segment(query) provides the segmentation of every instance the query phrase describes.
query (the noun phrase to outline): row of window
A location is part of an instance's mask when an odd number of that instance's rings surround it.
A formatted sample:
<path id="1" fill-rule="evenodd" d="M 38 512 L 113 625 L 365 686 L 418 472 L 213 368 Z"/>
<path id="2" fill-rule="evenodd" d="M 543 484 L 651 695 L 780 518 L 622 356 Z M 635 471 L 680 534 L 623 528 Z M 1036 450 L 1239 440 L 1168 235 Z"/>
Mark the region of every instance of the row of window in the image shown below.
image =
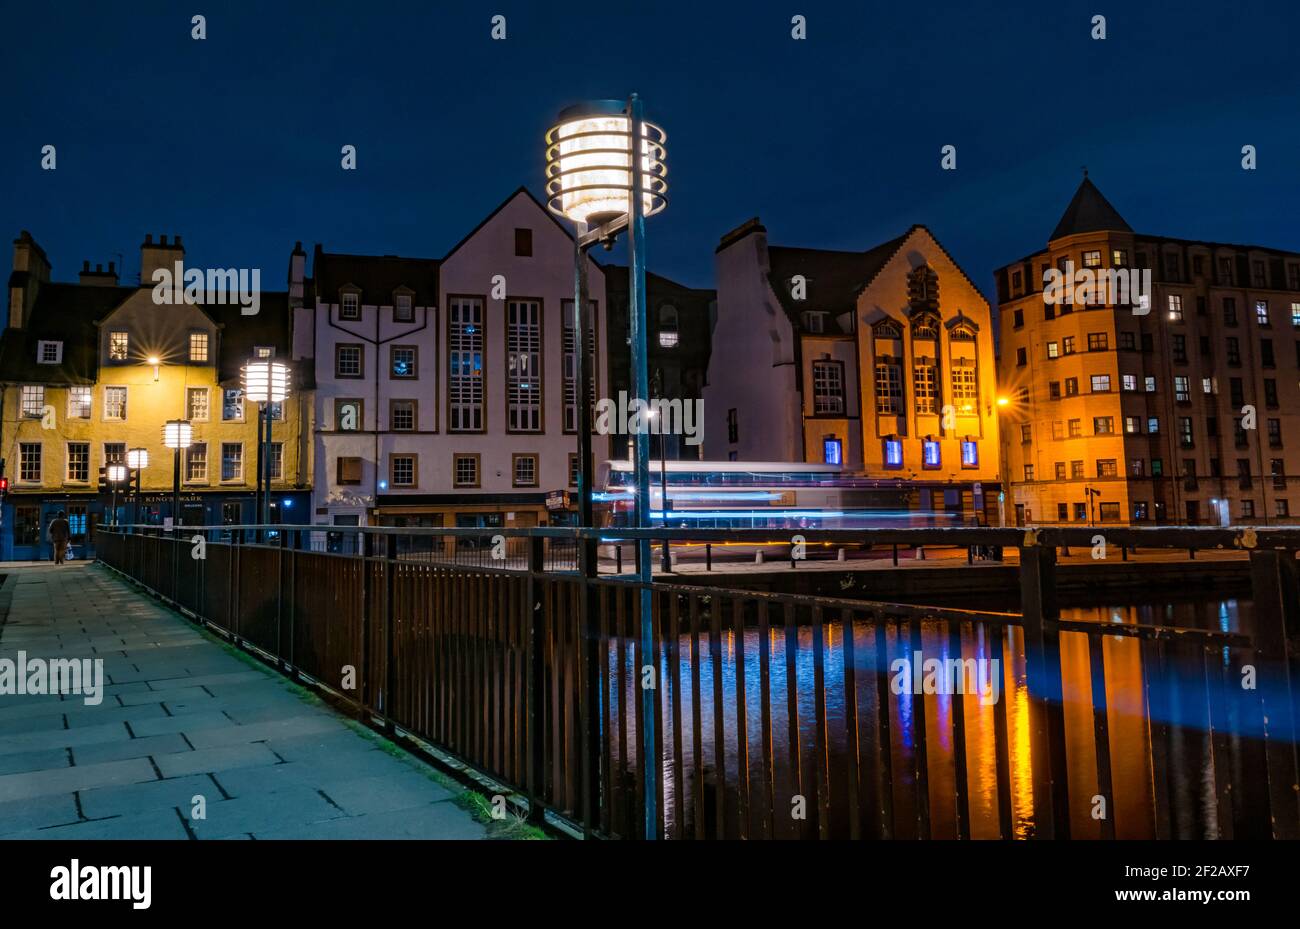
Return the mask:
<path id="1" fill-rule="evenodd" d="M 484 378 L 484 310 L 482 298 L 458 297 L 449 300 L 447 341 L 449 429 L 454 432 L 475 432 L 483 430 Z M 510 432 L 541 432 L 544 395 L 542 360 L 543 333 L 540 301 L 532 300 L 508 300 L 506 307 L 506 368 L 507 422 Z M 565 431 L 576 431 L 578 360 L 570 300 L 561 314 L 564 320 L 562 369 Z M 361 379 L 365 378 L 365 345 L 358 343 L 340 343 L 335 346 L 334 372 L 337 379 Z M 418 346 L 397 344 L 389 347 L 388 368 L 390 379 L 417 379 L 419 375 Z M 595 356 L 594 328 L 588 332 L 588 352 Z"/>
<path id="2" fill-rule="evenodd" d="M 107 385 L 103 387 L 103 421 L 127 421 L 129 391 L 127 386 Z M 66 418 L 88 420 L 92 418 L 94 388 L 88 385 L 80 385 L 67 388 Z M 186 417 L 192 421 L 203 422 L 211 420 L 210 387 L 188 387 L 186 391 Z M 42 419 L 46 409 L 45 387 L 41 385 L 23 385 L 21 389 L 21 417 L 31 419 Z M 221 421 L 226 422 L 243 422 L 245 417 L 243 390 L 238 388 L 220 390 L 222 400 Z M 271 408 L 272 418 L 279 421 L 284 417 L 281 403 L 272 403 Z"/>
<path id="3" fill-rule="evenodd" d="M 886 469 L 901 469 L 903 465 L 903 447 L 901 439 L 887 438 L 883 440 L 883 464 Z M 922 457 L 923 467 L 929 469 L 941 467 L 940 441 L 925 438 L 922 442 Z M 960 442 L 961 468 L 979 468 L 978 442 L 967 439 Z"/>
<path id="4" fill-rule="evenodd" d="M 201 331 L 193 331 L 188 334 L 186 353 L 186 364 L 207 364 L 211 359 L 209 333 Z M 109 334 L 109 361 L 117 363 L 130 363 L 132 359 L 132 342 L 131 333 L 126 330 L 111 330 Z M 38 345 L 38 362 L 45 364 L 58 364 L 61 360 L 63 343 L 42 341 Z M 256 357 L 272 357 L 275 349 L 270 346 L 259 346 L 255 352 Z M 146 356 L 142 355 L 135 359 L 136 362 Z"/>
<path id="5" fill-rule="evenodd" d="M 1179 253 L 1170 251 L 1163 254 L 1164 276 L 1165 280 L 1176 282 L 1183 281 L 1183 269 Z M 1231 256 L 1219 256 L 1217 264 L 1218 275 L 1217 283 L 1222 286 L 1236 286 L 1235 262 Z M 1250 286 L 1258 288 L 1269 288 L 1268 263 L 1261 259 L 1253 259 L 1250 265 Z M 1099 248 L 1082 252 L 1082 267 L 1095 269 L 1102 267 L 1102 252 Z M 1287 267 L 1287 287 L 1291 290 L 1300 290 L 1300 263 L 1288 262 Z M 1128 268 L 1127 250 L 1116 248 L 1111 250 L 1111 268 Z M 1204 275 L 1206 268 L 1204 255 L 1192 255 L 1191 272 L 1194 276 Z M 1023 280 L 1022 271 L 1012 271 L 1012 287 L 1014 297 L 1023 294 Z M 1146 254 L 1138 252 L 1137 268 L 1148 268 Z M 1064 271 L 1063 265 L 1070 260 L 1069 256 L 1061 256 L 1056 263 Z M 1049 267 L 1046 263 L 1040 266 L 1044 276 Z"/>
<path id="6" fill-rule="evenodd" d="M 66 442 L 64 482 L 71 484 L 89 484 L 91 477 L 91 447 L 89 442 Z M 44 447 L 42 442 L 20 442 L 18 481 L 24 484 L 40 484 L 42 479 Z M 185 449 L 183 474 L 186 484 L 205 483 L 209 482 L 208 443 L 198 442 Z M 221 464 L 220 479 L 221 483 L 242 483 L 244 479 L 244 444 L 240 442 L 225 442 L 220 444 Z M 126 443 L 104 443 L 103 459 L 105 465 L 126 464 Z M 273 441 L 270 452 L 270 470 L 273 481 L 283 479 L 283 443 Z"/>
<path id="7" fill-rule="evenodd" d="M 1065 421 L 1055 420 L 1051 422 L 1052 440 L 1059 440 L 1079 438 L 1083 437 L 1081 419 L 1076 418 Z M 1183 447 L 1194 447 L 1194 429 L 1192 417 L 1178 417 L 1178 432 L 1180 443 Z M 1280 418 L 1267 418 L 1266 427 L 1270 447 L 1283 448 L 1282 426 Z M 1115 435 L 1114 416 L 1093 416 L 1093 436 Z M 1141 435 L 1144 431 L 1144 416 L 1124 416 L 1124 433 L 1130 435 Z M 1248 432 L 1241 417 L 1234 417 L 1234 437 L 1237 447 L 1248 447 Z M 1148 415 L 1145 419 L 1145 434 L 1155 437 L 1162 434 L 1160 417 Z M 1206 434 L 1210 437 L 1218 437 L 1218 417 L 1206 417 Z M 1021 444 L 1030 444 L 1033 439 L 1032 424 L 1021 424 Z"/>
<path id="8" fill-rule="evenodd" d="M 1129 459 L 1128 476 L 1138 478 L 1165 476 L 1162 458 L 1154 457 L 1150 459 L 1149 470 L 1147 459 L 1136 457 Z M 1085 463 L 1082 459 L 1068 462 L 1058 461 L 1053 464 L 1053 479 L 1057 481 L 1086 479 Z M 1276 458 L 1270 460 L 1270 473 L 1275 489 L 1285 489 L 1287 479 L 1284 459 Z M 1095 459 L 1095 478 L 1114 478 L 1119 476 L 1116 459 Z M 1242 489 L 1252 486 L 1251 460 L 1239 457 L 1236 461 L 1237 469 L 1236 476 Z M 1182 477 L 1194 485 L 1197 478 L 1197 467 L 1194 459 L 1183 459 Z M 1223 478 L 1219 458 L 1211 458 L 1209 478 Z M 1024 481 L 1031 482 L 1036 480 L 1036 470 L 1033 464 L 1027 464 L 1023 467 Z"/>
<path id="9" fill-rule="evenodd" d="M 418 487 L 419 471 L 419 454 L 398 452 L 388 454 L 388 485 L 393 488 L 409 489 Z M 457 488 L 477 488 L 481 486 L 481 455 L 477 453 L 454 453 L 452 459 L 453 486 Z M 512 486 L 524 488 L 538 488 L 540 474 L 539 455 L 535 453 L 514 453 L 511 466 Z M 341 456 L 336 459 L 335 480 L 338 485 L 356 485 L 362 483 L 363 458 L 352 456 Z M 578 486 L 579 470 L 578 455 L 571 452 L 568 456 L 568 482 L 571 487 Z"/>
<path id="10" fill-rule="evenodd" d="M 821 414 L 844 412 L 842 374 L 842 364 L 838 362 L 814 362 L 814 411 Z M 904 415 L 903 367 L 889 360 L 875 364 L 876 412 L 880 415 Z M 938 368 L 932 359 L 920 359 L 912 368 L 914 409 L 917 414 L 938 414 L 941 406 Z M 978 384 L 975 363 L 958 359 L 953 362 L 950 379 L 951 403 L 959 415 L 976 415 L 978 400 Z"/>

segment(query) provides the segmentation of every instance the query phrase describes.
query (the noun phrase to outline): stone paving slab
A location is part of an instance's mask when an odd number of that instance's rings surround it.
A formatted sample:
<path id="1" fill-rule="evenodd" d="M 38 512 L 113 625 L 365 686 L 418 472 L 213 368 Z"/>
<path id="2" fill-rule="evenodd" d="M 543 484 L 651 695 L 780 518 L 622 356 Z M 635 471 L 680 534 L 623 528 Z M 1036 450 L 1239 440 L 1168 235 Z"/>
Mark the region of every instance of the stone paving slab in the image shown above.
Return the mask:
<path id="1" fill-rule="evenodd" d="M 102 659 L 104 672 L 102 703 L 90 707 L 80 695 L 0 694 L 0 838 L 87 839 L 356 838 L 484 838 L 485 828 L 454 802 L 459 789 L 443 786 L 420 761 L 379 749 L 377 741 L 355 730 L 343 717 L 251 659 L 238 655 L 101 566 L 77 561 L 67 565 L 4 566 L 8 615 L 0 617 L 0 658 L 14 659 L 19 649 L 38 659 Z M 204 819 L 191 815 L 203 805 Z"/>

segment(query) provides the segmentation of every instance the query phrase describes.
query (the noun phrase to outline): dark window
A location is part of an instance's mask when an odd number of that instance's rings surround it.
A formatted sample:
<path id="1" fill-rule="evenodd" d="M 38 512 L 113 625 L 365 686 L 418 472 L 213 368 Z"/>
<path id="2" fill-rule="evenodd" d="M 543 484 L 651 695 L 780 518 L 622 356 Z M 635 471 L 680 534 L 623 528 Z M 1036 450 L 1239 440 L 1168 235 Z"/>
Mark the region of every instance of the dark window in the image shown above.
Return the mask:
<path id="1" fill-rule="evenodd" d="M 1275 368 L 1275 363 L 1273 347 L 1273 343 L 1271 339 L 1260 339 L 1261 366 L 1268 368 Z"/>
<path id="2" fill-rule="evenodd" d="M 532 230 L 528 228 L 517 228 L 514 230 L 515 242 L 515 255 L 521 257 L 531 257 L 533 254 L 533 249 Z"/>

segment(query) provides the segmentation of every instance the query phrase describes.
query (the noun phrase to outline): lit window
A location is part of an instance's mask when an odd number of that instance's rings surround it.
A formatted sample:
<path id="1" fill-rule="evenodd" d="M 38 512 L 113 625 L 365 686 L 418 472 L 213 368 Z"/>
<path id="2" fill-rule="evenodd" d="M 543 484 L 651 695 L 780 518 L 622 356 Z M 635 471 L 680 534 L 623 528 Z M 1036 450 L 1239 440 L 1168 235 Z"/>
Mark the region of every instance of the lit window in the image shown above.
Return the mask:
<path id="1" fill-rule="evenodd" d="M 1177 402 L 1190 402 L 1190 381 L 1189 377 L 1183 375 L 1179 375 L 1174 377 L 1175 385 L 1175 398 Z"/>
<path id="2" fill-rule="evenodd" d="M 209 356 L 208 334 L 203 332 L 192 332 L 189 338 L 189 361 L 192 363 L 207 363 Z"/>
<path id="3" fill-rule="evenodd" d="M 1255 308 L 1257 325 L 1262 326 L 1270 326 L 1269 315 L 1269 310 L 1267 301 L 1256 301 Z"/>
<path id="4" fill-rule="evenodd" d="M 275 346 L 259 345 L 254 347 L 253 358 L 260 359 L 267 359 L 275 357 L 276 351 Z"/>
<path id="5" fill-rule="evenodd" d="M 123 331 L 115 331 L 110 332 L 109 351 L 109 357 L 111 361 L 125 362 L 128 358 L 129 348 L 129 336 L 127 332 Z"/>
<path id="6" fill-rule="evenodd" d="M 939 468 L 941 465 L 940 443 L 936 440 L 927 440 L 923 442 L 923 466 L 927 468 Z"/>
<path id="7" fill-rule="evenodd" d="M 884 442 L 884 466 L 888 468 L 901 468 L 903 463 L 902 444 L 900 440 L 894 439 L 886 439 Z"/>
<path id="8" fill-rule="evenodd" d="M 89 386 L 73 386 L 68 389 L 68 410 L 67 414 L 69 418 L 86 419 L 91 418 L 93 389 Z"/>
<path id="9" fill-rule="evenodd" d="M 1058 342 L 1052 341 L 1047 343 L 1047 355 L 1048 359 L 1056 359 L 1059 355 L 1059 347 Z"/>
<path id="10" fill-rule="evenodd" d="M 1101 263 L 1101 252 L 1097 250 L 1083 252 L 1083 265 L 1087 268 L 1100 267 Z"/>
<path id="11" fill-rule="evenodd" d="M 823 441 L 823 455 L 824 463 L 829 464 L 838 465 L 842 464 L 842 449 L 841 440 L 834 438 L 825 438 Z"/>
<path id="12" fill-rule="evenodd" d="M 972 440 L 966 440 L 961 443 L 961 454 L 962 466 L 968 468 L 978 467 L 979 461 L 978 444 Z"/>
<path id="13" fill-rule="evenodd" d="M 1110 376 L 1106 374 L 1091 375 L 1091 388 L 1092 392 L 1109 392 L 1111 388 L 1110 380 Z"/>
<path id="14" fill-rule="evenodd" d="M 391 376 L 398 379 L 409 378 L 414 378 L 418 376 L 417 351 L 414 346 L 393 346 L 390 351 L 391 369 Z"/>
<path id="15" fill-rule="evenodd" d="M 106 386 L 104 390 L 104 419 L 112 421 L 124 421 L 127 417 L 127 386 Z"/>
<path id="16" fill-rule="evenodd" d="M 200 387 L 187 389 L 187 418 L 193 421 L 207 421 L 209 417 L 209 401 L 207 388 Z"/>
<path id="17" fill-rule="evenodd" d="M 1181 321 L 1183 317 L 1182 299 L 1181 295 L 1176 295 L 1172 294 L 1168 296 L 1168 318 L 1173 321 Z"/>
<path id="18" fill-rule="evenodd" d="M 243 399 L 243 390 L 238 388 L 232 389 L 228 388 L 223 390 L 223 397 L 222 420 L 229 422 L 238 422 L 244 420 Z"/>
<path id="19" fill-rule="evenodd" d="M 21 392 L 21 411 L 24 418 L 41 419 L 44 412 L 44 387 L 40 385 L 23 385 Z"/>
<path id="20" fill-rule="evenodd" d="M 958 413 L 965 414 L 972 414 L 976 411 L 977 395 L 976 368 L 972 365 L 964 365 L 957 361 L 954 365 L 952 372 L 952 399 Z"/>

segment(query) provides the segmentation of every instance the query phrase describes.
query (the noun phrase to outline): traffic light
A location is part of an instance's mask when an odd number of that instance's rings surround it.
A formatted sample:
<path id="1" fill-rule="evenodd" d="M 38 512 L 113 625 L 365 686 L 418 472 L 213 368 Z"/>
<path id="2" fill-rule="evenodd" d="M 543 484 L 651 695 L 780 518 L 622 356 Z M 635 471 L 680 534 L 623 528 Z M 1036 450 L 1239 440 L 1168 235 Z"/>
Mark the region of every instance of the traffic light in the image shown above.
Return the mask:
<path id="1" fill-rule="evenodd" d="M 0 476 L 0 498 L 7 494 L 9 487 L 9 482 L 8 477 Z"/>

